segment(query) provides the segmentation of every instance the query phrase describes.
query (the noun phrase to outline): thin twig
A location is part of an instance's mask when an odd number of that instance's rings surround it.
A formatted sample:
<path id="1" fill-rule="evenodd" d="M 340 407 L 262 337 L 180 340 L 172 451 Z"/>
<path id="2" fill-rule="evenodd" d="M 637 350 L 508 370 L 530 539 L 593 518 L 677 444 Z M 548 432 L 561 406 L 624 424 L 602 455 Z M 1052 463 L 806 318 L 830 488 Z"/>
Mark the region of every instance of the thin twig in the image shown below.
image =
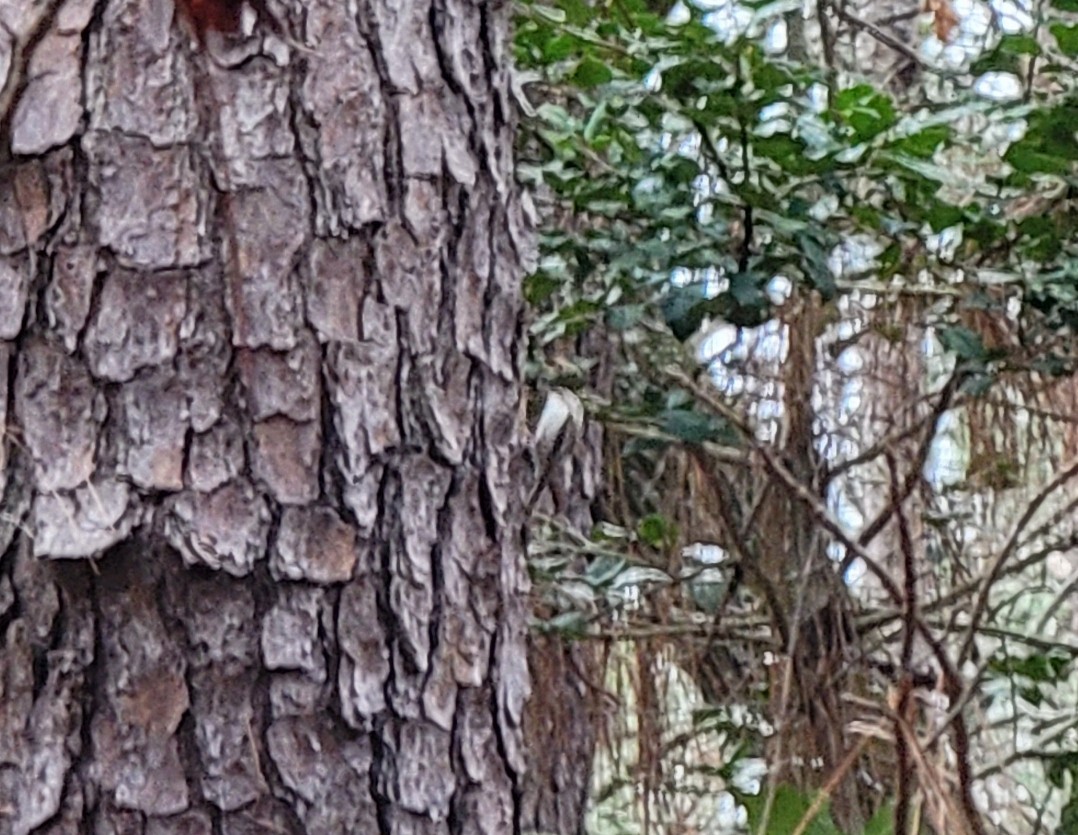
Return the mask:
<path id="1" fill-rule="evenodd" d="M 901 604 L 901 593 L 895 581 L 859 543 L 853 540 L 819 497 L 790 471 L 767 444 L 760 441 L 735 411 L 679 369 L 668 369 L 666 373 L 672 379 L 692 392 L 697 398 L 731 423 L 752 447 L 777 482 L 783 485 L 796 500 L 807 507 L 823 529 L 829 533 L 855 557 L 861 558 L 867 569 L 879 579 L 884 589 L 896 604 Z"/>
<path id="2" fill-rule="evenodd" d="M 894 496 L 888 506 L 882 509 L 875 519 L 866 526 L 858 538 L 858 544 L 864 548 L 884 529 L 896 511 L 897 507 L 907 499 L 923 478 L 923 473 L 933 442 L 938 435 L 940 426 L 946 414 L 951 408 L 960 385 L 967 376 L 963 371 L 956 370 L 943 386 L 929 420 L 930 429 L 926 433 L 907 471 L 906 479 L 901 490 Z M 843 561 L 844 570 L 853 561 L 848 553 Z"/>
<path id="3" fill-rule="evenodd" d="M 863 734 L 858 742 L 848 753 L 835 769 L 825 784 L 819 791 L 793 831 L 791 835 L 803 835 L 821 811 L 823 805 L 831 796 L 835 789 L 845 777 L 846 773 L 851 769 L 872 737 Z"/>
<path id="4" fill-rule="evenodd" d="M 829 468 L 822 477 L 822 485 L 825 489 L 837 477 L 860 465 L 870 462 L 898 444 L 918 432 L 928 423 L 935 420 L 937 409 L 922 419 L 915 421 L 911 424 L 884 437 L 864 451 Z M 956 393 L 950 403 L 950 408 L 957 408 L 967 399 L 960 393 Z M 915 407 L 920 398 L 910 406 Z"/>
<path id="5" fill-rule="evenodd" d="M 1078 474 L 1078 459 L 1063 470 L 1061 474 L 1047 484 L 1030 502 L 1015 527 L 1010 537 L 991 565 L 980 585 L 980 591 L 973 605 L 959 656 L 960 661 L 967 658 L 988 602 L 994 584 L 1000 575 L 1005 563 L 1016 549 L 1019 542 L 1019 537 L 1048 497 Z"/>
<path id="6" fill-rule="evenodd" d="M 840 19 L 862 30 L 881 43 L 902 55 L 922 69 L 928 66 L 918 53 L 896 38 L 878 27 L 878 26 L 851 13 L 841 6 L 835 6 L 835 12 Z"/>
<path id="7" fill-rule="evenodd" d="M 896 505 L 901 553 L 903 557 L 904 587 L 904 618 L 898 691 L 899 695 L 896 711 L 895 741 L 898 758 L 896 799 L 894 811 L 894 832 L 907 833 L 912 790 L 912 765 L 910 757 L 909 741 L 901 725 L 901 720 L 907 716 L 912 690 L 911 670 L 917 618 L 916 584 L 917 570 L 912 539 L 899 485 L 898 468 L 893 453 L 889 450 L 886 455 L 891 485 L 892 500 Z"/>

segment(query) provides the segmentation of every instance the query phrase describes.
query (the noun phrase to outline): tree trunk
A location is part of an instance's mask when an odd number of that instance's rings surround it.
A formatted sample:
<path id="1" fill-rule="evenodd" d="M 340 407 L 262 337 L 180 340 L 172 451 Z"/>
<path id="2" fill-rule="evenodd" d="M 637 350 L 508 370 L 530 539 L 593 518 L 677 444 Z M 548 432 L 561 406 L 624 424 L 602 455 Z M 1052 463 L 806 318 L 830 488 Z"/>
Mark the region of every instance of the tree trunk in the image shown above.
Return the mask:
<path id="1" fill-rule="evenodd" d="M 523 831 L 548 835 L 576 835 L 584 832 L 602 707 L 601 691 L 605 667 L 597 642 L 579 640 L 559 633 L 530 635 L 528 657 L 533 691 L 524 716 L 524 742 L 528 757 L 526 776 L 522 784 Z M 590 422 L 569 453 L 550 474 L 550 489 L 540 497 L 537 508 L 541 514 L 554 516 L 582 536 L 589 536 L 594 523 L 592 509 L 601 489 L 603 434 L 599 422 Z M 580 357 L 610 354 L 609 345 L 593 345 L 586 341 L 576 344 Z M 601 390 L 607 387 L 599 372 L 594 381 Z M 551 615 L 537 604 L 532 608 L 541 616 Z M 580 559 L 574 569 L 584 570 Z"/>
<path id="2" fill-rule="evenodd" d="M 811 510 L 784 485 L 774 482 L 764 499 L 759 519 L 782 521 L 762 524 L 759 552 L 752 579 L 765 588 L 775 628 L 785 651 L 772 669 L 771 714 L 777 730 L 769 742 L 770 779 L 776 784 L 791 783 L 814 793 L 826 784 L 834 818 L 843 832 L 860 832 L 874 810 L 872 790 L 860 784 L 858 771 L 841 767 L 857 744 L 848 727 L 852 712 L 842 697 L 850 680 L 850 659 L 857 656 L 858 649 L 847 590 L 827 554 L 828 537 Z M 782 370 L 782 425 L 776 442 L 781 458 L 799 482 L 824 500 L 820 483 L 822 467 L 814 436 L 817 415 L 813 407 L 820 357 L 819 338 L 825 325 L 825 311 L 815 297 L 804 298 L 786 317 L 787 357 Z"/>
<path id="3" fill-rule="evenodd" d="M 513 186 L 506 10 L 494 4 L 384 0 L 262 0 L 237 17 L 232 0 L 184 0 L 174 16 L 170 0 L 68 0 L 0 8 L 0 66 L 6 73 L 0 117 L 0 386 L 0 833 L 502 833 L 520 831 L 521 725 L 526 689 L 520 477 L 520 265 L 528 237 Z"/>

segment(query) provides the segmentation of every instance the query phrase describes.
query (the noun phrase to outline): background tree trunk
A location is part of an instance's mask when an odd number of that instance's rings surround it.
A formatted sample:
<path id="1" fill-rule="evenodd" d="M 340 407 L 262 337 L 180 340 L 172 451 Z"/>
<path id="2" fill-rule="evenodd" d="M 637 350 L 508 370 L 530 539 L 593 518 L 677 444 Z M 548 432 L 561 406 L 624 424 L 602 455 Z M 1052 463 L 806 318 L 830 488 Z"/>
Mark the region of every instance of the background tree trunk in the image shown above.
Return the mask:
<path id="1" fill-rule="evenodd" d="M 507 69 L 507 13 L 493 4 L 318 0 L 260 1 L 250 34 L 203 32 L 212 16 L 184 21 L 167 0 L 67 0 L 52 10 L 6 4 L 0 46 L 11 110 L 0 122 L 0 142 L 10 158 L 0 174 L 0 451 L 0 832 L 191 833 L 502 833 L 520 830 L 521 722 L 526 695 L 520 476 L 520 263 L 528 237 L 514 193 Z"/>
<path id="2" fill-rule="evenodd" d="M 526 775 L 522 785 L 523 831 L 555 835 L 574 835 L 585 832 L 585 818 L 591 789 L 593 766 L 600 730 L 605 664 L 599 643 L 556 633 L 529 635 L 528 663 L 532 685 L 531 697 L 525 709 L 524 742 L 528 757 Z M 539 514 L 554 516 L 582 536 L 590 536 L 594 523 L 592 508 L 601 490 L 602 473 L 603 431 L 598 421 L 588 421 L 587 427 L 560 465 L 550 474 L 550 489 L 541 496 L 537 506 Z M 610 345 L 593 345 L 589 339 L 576 341 L 577 356 L 610 355 Z M 610 387 L 601 370 L 592 382 L 600 389 Z M 537 601 L 531 607 L 541 618 L 551 614 Z"/>

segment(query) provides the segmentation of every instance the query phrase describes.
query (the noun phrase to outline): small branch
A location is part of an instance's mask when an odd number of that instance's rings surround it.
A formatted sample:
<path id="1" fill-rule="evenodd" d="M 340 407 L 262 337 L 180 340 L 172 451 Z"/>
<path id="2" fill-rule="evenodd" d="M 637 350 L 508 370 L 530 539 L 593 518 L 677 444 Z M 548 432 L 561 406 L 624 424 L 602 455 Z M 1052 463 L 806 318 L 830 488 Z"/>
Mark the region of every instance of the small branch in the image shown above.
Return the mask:
<path id="1" fill-rule="evenodd" d="M 845 279 L 836 279 L 835 285 L 838 289 L 848 292 L 857 292 L 870 293 L 885 296 L 907 296 L 917 298 L 964 298 L 968 296 L 969 290 L 969 283 L 963 286 L 945 285 L 885 284 L 851 276 Z M 865 275 L 872 275 L 879 269 L 874 267 L 872 271 L 867 271 Z"/>
<path id="2" fill-rule="evenodd" d="M 1064 552 L 1078 546 L 1078 536 L 1057 540 L 1053 540 L 1037 551 L 1018 561 L 1010 564 L 1000 571 L 1000 577 L 1015 575 L 1040 563 L 1051 554 L 1057 552 Z M 946 594 L 924 604 L 921 612 L 938 612 L 974 594 L 979 589 L 979 581 L 973 581 L 958 587 Z M 859 631 L 865 632 L 882 627 L 891 622 L 902 618 L 902 609 L 891 610 L 880 610 L 858 618 L 856 624 Z M 996 628 L 982 626 L 979 631 L 990 635 Z M 948 632 L 953 629 L 953 623 L 938 626 Z M 1038 639 L 1027 638 L 1026 640 L 1033 641 Z"/>
<path id="3" fill-rule="evenodd" d="M 906 514 L 898 497 L 899 489 L 897 470 L 897 465 L 892 454 L 888 453 L 887 460 L 890 470 L 892 494 L 897 504 L 897 511 L 900 543 L 903 559 L 904 583 L 904 617 L 903 640 L 901 654 L 901 667 L 904 673 L 908 672 L 912 663 L 912 659 L 917 611 L 916 589 L 917 567 L 912 538 Z"/>
<path id="4" fill-rule="evenodd" d="M 884 26 L 888 26 L 892 24 L 914 19 L 921 14 L 921 9 L 917 8 L 913 10 L 897 13 L 880 18 L 873 22 L 877 27 Z"/>
<path id="5" fill-rule="evenodd" d="M 980 590 L 971 610 L 970 618 L 959 656 L 960 660 L 967 658 L 972 647 L 973 641 L 985 612 L 993 585 L 999 577 L 1006 562 L 1018 546 L 1020 536 L 1047 498 L 1078 474 L 1078 460 L 1070 464 L 1063 472 L 1050 482 L 1032 499 L 1016 525 L 1009 539 L 991 565 L 980 586 Z"/>
<path id="6" fill-rule="evenodd" d="M 898 585 L 864 547 L 850 537 L 820 498 L 782 463 L 768 445 L 759 441 L 751 430 L 735 411 L 680 370 L 675 368 L 666 370 L 667 376 L 693 393 L 699 400 L 725 419 L 741 433 L 745 441 L 753 447 L 776 482 L 782 485 L 799 502 L 808 508 L 820 526 L 834 537 L 854 558 L 859 557 L 870 571 L 879 579 L 884 589 L 896 604 L 900 604 L 902 599 Z"/>
<path id="7" fill-rule="evenodd" d="M 815 4 L 816 10 L 817 22 L 820 28 L 820 34 L 823 51 L 824 63 L 833 79 L 836 68 L 834 49 L 835 45 L 835 36 L 827 16 L 827 10 L 829 3 L 825 0 L 820 0 Z M 841 11 L 835 7 L 836 12 L 841 16 Z"/>
<path id="8" fill-rule="evenodd" d="M 659 440 L 674 444 L 684 444 L 682 439 L 667 433 L 656 427 L 640 423 L 633 423 L 611 420 L 603 420 L 604 427 L 628 436 L 654 440 Z M 738 449 L 712 442 L 705 441 L 692 445 L 707 453 L 709 457 L 721 462 L 745 466 L 749 463 L 749 458 L 745 453 Z"/>
<path id="9" fill-rule="evenodd" d="M 894 580 L 868 553 L 863 545 L 849 536 L 817 495 L 797 478 L 776 456 L 772 449 L 757 439 L 734 410 L 679 369 L 667 369 L 667 376 L 689 390 L 703 403 L 725 418 L 743 434 L 746 441 L 752 446 L 776 481 L 784 486 L 796 500 L 806 505 L 822 528 L 848 549 L 847 561 L 853 555 L 861 558 L 867 568 L 879 579 L 884 590 L 896 604 L 902 604 L 902 594 Z M 951 729 L 963 813 L 972 835 L 984 835 L 984 829 L 973 802 L 969 731 L 959 712 L 952 716 L 947 726 Z M 932 652 L 940 671 L 942 690 L 952 704 L 957 704 L 963 696 L 962 679 L 942 645 L 923 622 L 916 618 L 917 631 Z M 937 418 L 943 414 L 962 375 L 956 373 L 949 381 L 937 405 Z M 760 830 L 761 835 L 765 832 L 770 806 L 774 799 L 774 783 L 772 783 L 765 801 Z M 913 469 L 905 487 L 907 497 L 920 475 L 920 466 Z M 806 560 L 805 567 L 810 567 L 813 560 Z"/>
<path id="10" fill-rule="evenodd" d="M 876 25 L 857 16 L 840 7 L 834 7 L 835 12 L 841 20 L 865 32 L 881 43 L 897 52 L 921 68 L 927 68 L 927 64 L 915 51 L 892 35 L 881 29 Z"/>
<path id="11" fill-rule="evenodd" d="M 829 468 L 822 477 L 822 488 L 828 487 L 833 480 L 852 469 L 862 464 L 868 463 L 886 452 L 900 442 L 905 440 L 919 431 L 930 421 L 935 420 L 935 412 L 881 439 L 864 451 Z M 956 408 L 964 402 L 964 398 L 959 395 L 954 398 L 951 403 L 951 408 Z M 913 405 L 921 402 L 919 398 Z"/>
<path id="12" fill-rule="evenodd" d="M 906 500 L 923 477 L 923 472 L 933 442 L 938 433 L 939 427 L 946 413 L 950 410 L 960 384 L 967 375 L 957 370 L 947 381 L 943 387 L 929 420 L 930 429 L 925 434 L 916 455 L 910 465 L 904 485 L 892 500 L 862 532 L 858 539 L 858 544 L 863 548 L 867 547 L 888 523 L 899 505 Z M 845 569 L 852 560 L 848 553 L 842 562 Z"/>
<path id="13" fill-rule="evenodd" d="M 696 637 L 707 640 L 709 644 L 737 646 L 745 644 L 754 644 L 764 647 L 779 648 L 779 644 L 768 630 L 754 633 L 746 633 L 727 630 L 717 631 L 712 622 L 698 624 L 681 623 L 599 628 L 580 636 L 579 640 L 597 639 L 607 641 L 635 641 L 655 638 Z"/>
<path id="14" fill-rule="evenodd" d="M 895 833 L 908 833 L 911 800 L 913 789 L 913 765 L 911 760 L 910 739 L 904 732 L 903 721 L 908 721 L 912 686 L 911 670 L 917 621 L 916 580 L 917 568 L 912 539 L 899 485 L 898 468 L 892 450 L 886 452 L 892 498 L 896 508 L 900 546 L 903 559 L 904 585 L 904 610 L 898 693 L 895 724 L 895 740 L 897 760 L 897 776 L 896 797 L 893 820 Z"/>
<path id="15" fill-rule="evenodd" d="M 819 814 L 823 805 L 831 796 L 835 789 L 844 778 L 847 772 L 851 769 L 870 740 L 871 736 L 863 735 L 858 742 L 848 753 L 835 769 L 824 786 L 819 791 L 793 831 L 792 835 L 803 835 Z"/>
<path id="16" fill-rule="evenodd" d="M 1008 640 L 1027 645 L 1043 652 L 1058 651 L 1064 652 L 1078 659 L 1078 645 L 1071 643 L 1050 640 L 997 627 L 987 626 L 980 626 L 979 633 L 1004 640 Z"/>

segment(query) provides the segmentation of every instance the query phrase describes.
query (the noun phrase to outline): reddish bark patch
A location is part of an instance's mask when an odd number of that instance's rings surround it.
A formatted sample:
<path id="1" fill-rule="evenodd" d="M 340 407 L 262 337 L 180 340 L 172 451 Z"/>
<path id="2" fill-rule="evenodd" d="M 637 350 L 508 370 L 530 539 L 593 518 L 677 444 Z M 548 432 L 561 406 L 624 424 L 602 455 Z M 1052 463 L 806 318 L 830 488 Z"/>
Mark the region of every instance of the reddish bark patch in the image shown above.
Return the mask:
<path id="1" fill-rule="evenodd" d="M 240 28 L 243 0 L 176 0 L 176 6 L 191 26 L 200 43 L 204 41 L 207 32 L 216 31 L 225 34 L 236 34 Z"/>

